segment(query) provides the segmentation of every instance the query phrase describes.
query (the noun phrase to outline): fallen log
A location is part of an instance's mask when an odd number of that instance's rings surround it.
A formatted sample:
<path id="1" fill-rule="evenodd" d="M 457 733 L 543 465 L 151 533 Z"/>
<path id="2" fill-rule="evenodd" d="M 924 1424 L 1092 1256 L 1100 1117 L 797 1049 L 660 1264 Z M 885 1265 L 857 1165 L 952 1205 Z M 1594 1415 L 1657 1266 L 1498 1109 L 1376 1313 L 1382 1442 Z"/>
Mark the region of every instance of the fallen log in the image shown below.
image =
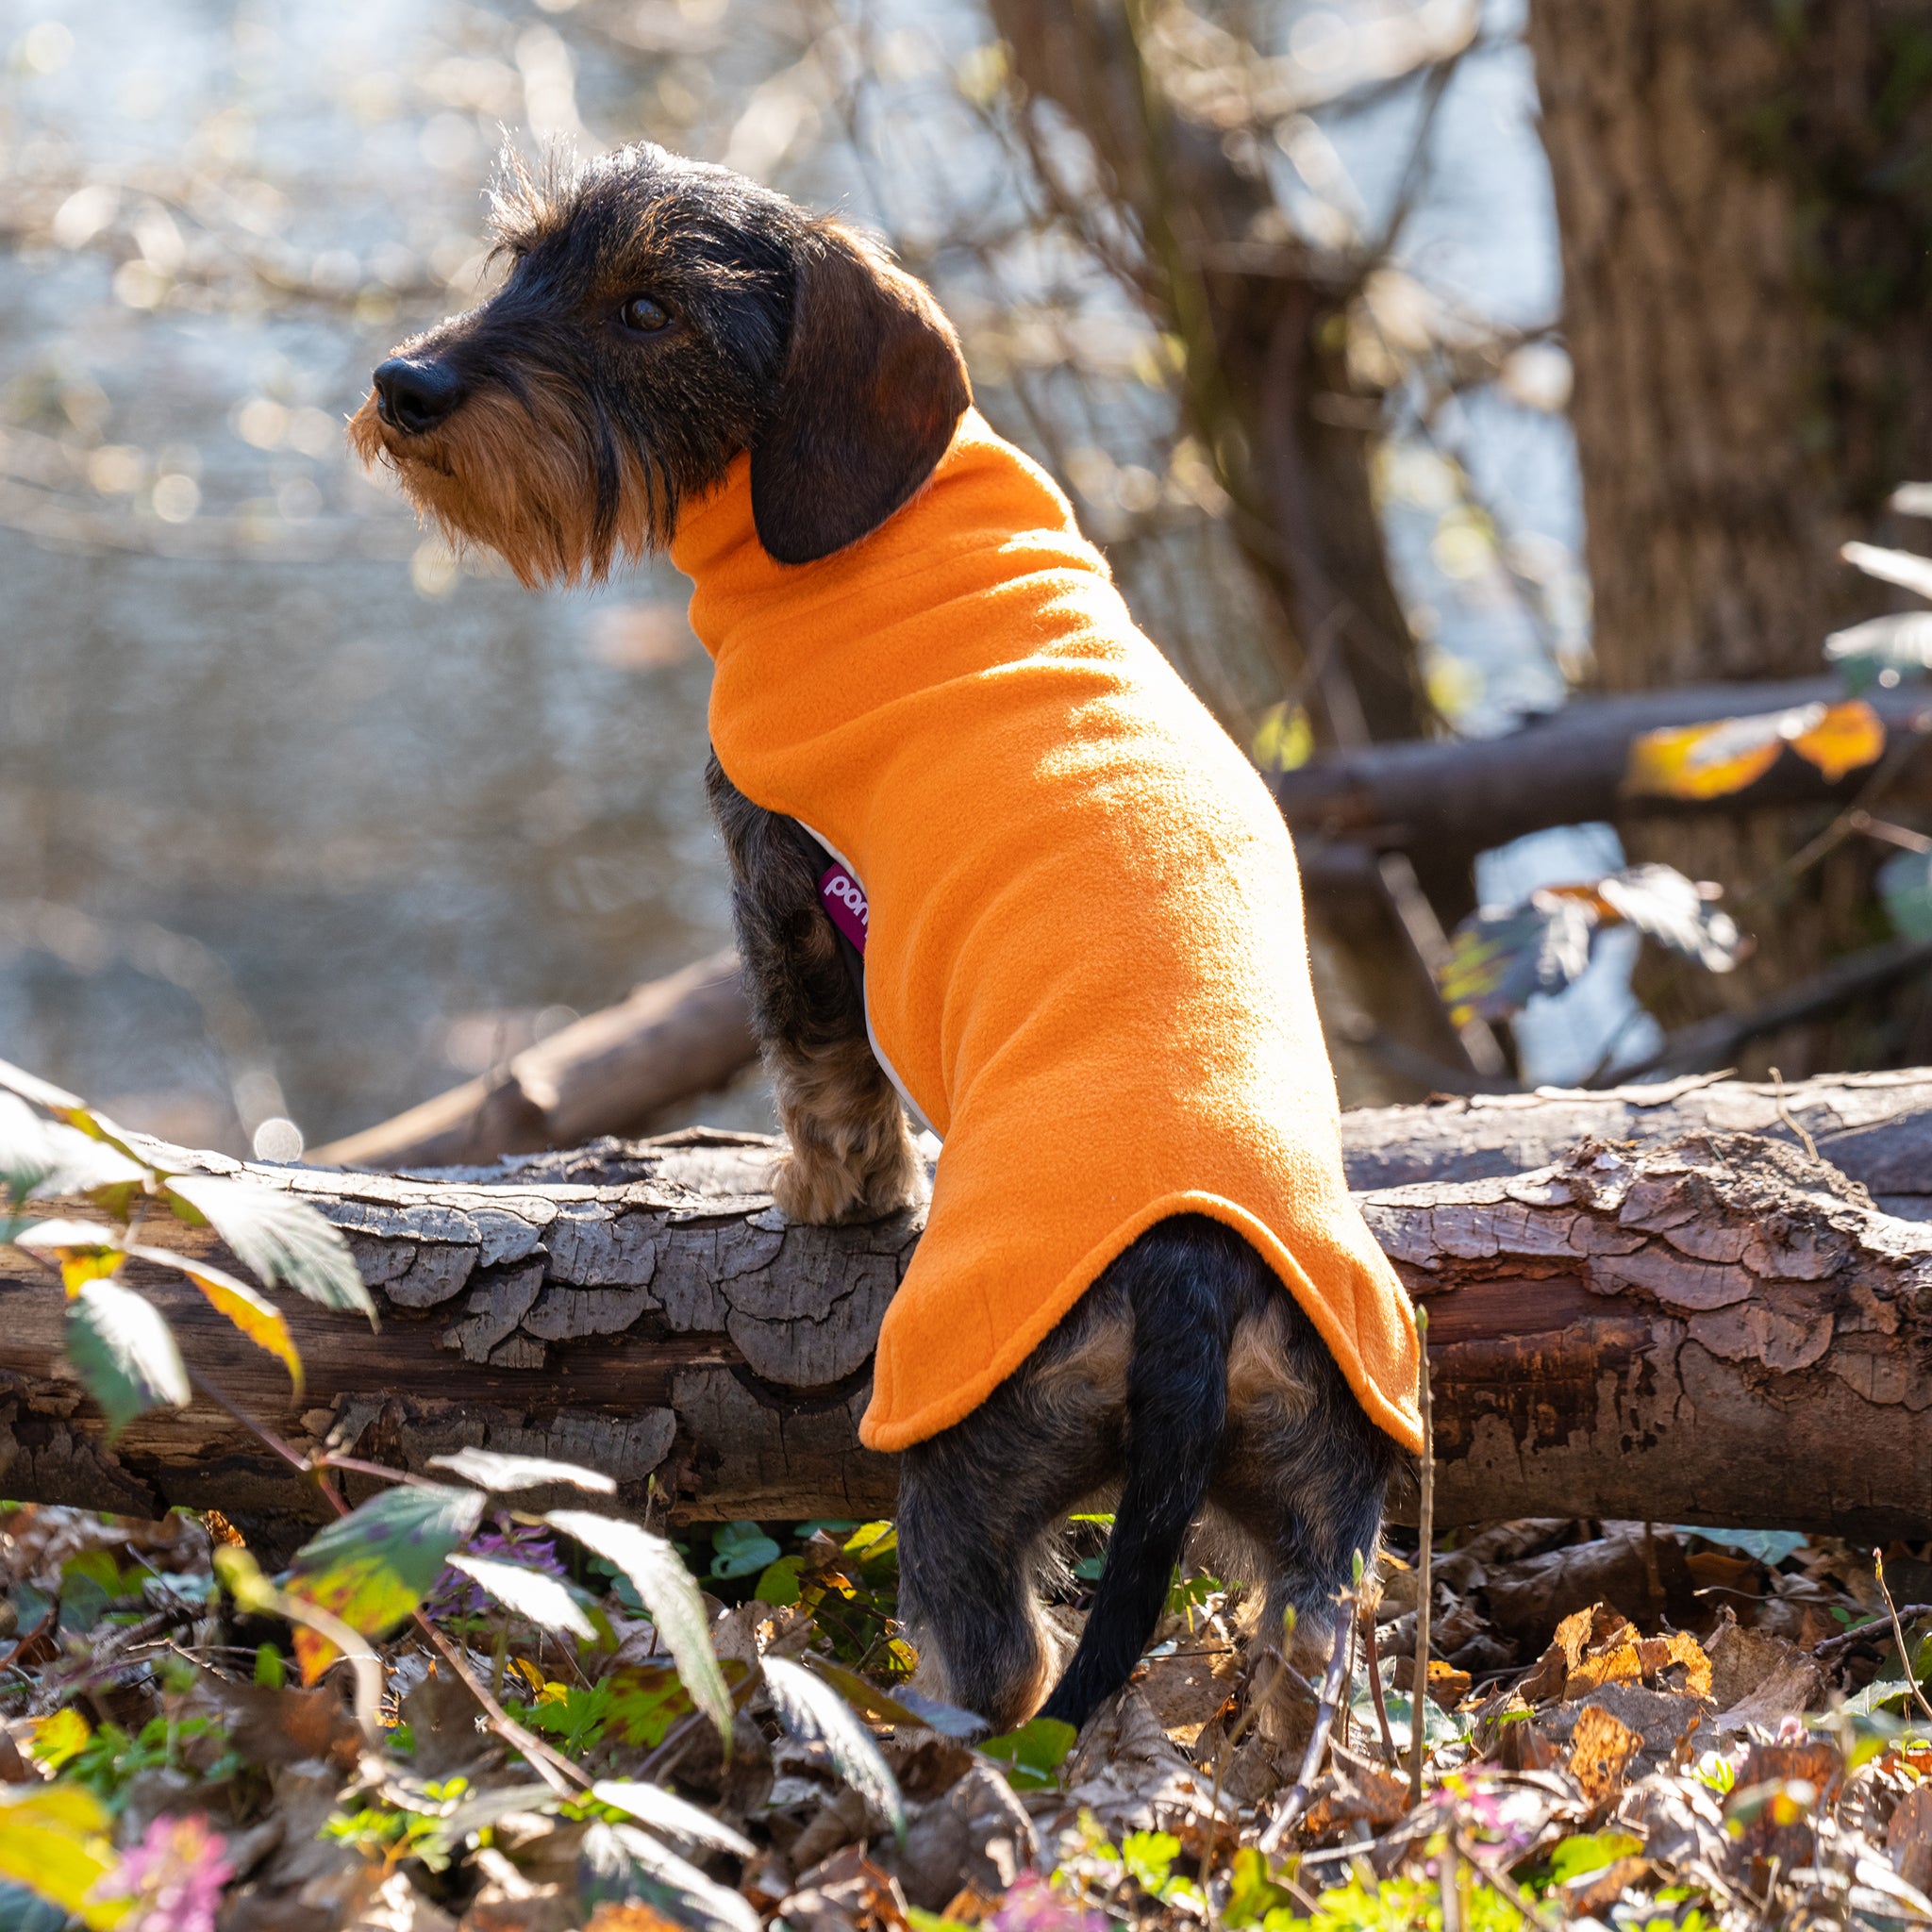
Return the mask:
<path id="1" fill-rule="evenodd" d="M 1692 686 L 1638 694 L 1574 698 L 1559 710 L 1496 738 L 1395 741 L 1320 754 L 1304 766 L 1275 775 L 1276 792 L 1311 885 L 1345 880 L 1357 845 L 1410 849 L 1436 868 L 1469 862 L 1476 853 L 1550 826 L 1649 814 L 1685 815 L 1840 801 L 1854 796 L 1873 774 L 1868 765 L 1833 781 L 1787 749 L 1755 784 L 1710 801 L 1628 795 L 1624 789 L 1631 741 L 1642 732 L 1840 701 L 1845 693 L 1837 678 Z M 1928 724 L 1926 691 L 1902 687 L 1865 693 L 1897 744 L 1924 739 Z M 1924 803 L 1926 796 L 1925 761 L 1912 757 L 1891 794 Z"/>
<path id="2" fill-rule="evenodd" d="M 313 1150 L 307 1156 L 311 1164 L 385 1169 L 458 1166 L 491 1161 L 504 1155 L 575 1145 L 600 1136 L 641 1132 L 665 1108 L 724 1087 L 758 1057 L 735 952 L 724 952 L 638 988 L 618 1005 L 593 1012 L 534 1043 L 502 1067 L 377 1124 Z"/>
<path id="3" fill-rule="evenodd" d="M 1932 1221 L 1932 1068 L 1816 1076 L 1790 1083 L 1748 1082 L 1706 1075 L 1601 1090 L 1557 1090 L 1462 1097 L 1427 1104 L 1347 1112 L 1341 1119 L 1344 1158 L 1351 1186 L 1358 1191 L 1507 1176 L 1557 1160 L 1586 1137 L 1652 1148 L 1694 1132 L 1752 1133 L 1802 1147 L 1807 1135 L 1819 1155 L 1872 1193 L 1882 1209 L 1902 1218 Z"/>
<path id="4" fill-rule="evenodd" d="M 299 1446 L 334 1445 L 408 1470 L 465 1442 L 587 1461 L 617 1476 L 625 1502 L 689 1519 L 864 1515 L 891 1507 L 893 1465 L 856 1442 L 875 1327 L 919 1236 L 917 1212 L 841 1230 L 789 1224 L 761 1190 L 773 1142 L 705 1132 L 424 1179 L 268 1168 L 262 1183 L 298 1191 L 345 1230 L 386 1318 L 381 1330 L 296 1303 L 290 1309 L 309 1388 L 297 1404 L 277 1363 L 247 1344 L 175 1277 L 132 1264 L 129 1276 L 167 1307 L 190 1362 L 247 1412 Z M 1372 1227 L 1430 1310 L 1441 1522 L 1523 1515 L 1630 1518 L 1809 1527 L 1866 1539 L 1932 1535 L 1932 1227 L 1882 1215 L 1840 1174 L 1799 1151 L 1752 1135 L 1697 1134 L 1633 1154 L 1592 1141 L 1533 1174 L 1371 1190 L 1363 1198 Z M 211 1401 L 149 1414 L 108 1447 L 98 1416 L 58 1363 L 62 1297 L 16 1251 L 0 1249 L 0 1486 L 8 1495 L 150 1514 L 174 1502 L 221 1509 L 271 1547 L 322 1514 L 308 1484 Z M 209 1234 L 172 1226 L 164 1238 L 226 1261 Z"/>

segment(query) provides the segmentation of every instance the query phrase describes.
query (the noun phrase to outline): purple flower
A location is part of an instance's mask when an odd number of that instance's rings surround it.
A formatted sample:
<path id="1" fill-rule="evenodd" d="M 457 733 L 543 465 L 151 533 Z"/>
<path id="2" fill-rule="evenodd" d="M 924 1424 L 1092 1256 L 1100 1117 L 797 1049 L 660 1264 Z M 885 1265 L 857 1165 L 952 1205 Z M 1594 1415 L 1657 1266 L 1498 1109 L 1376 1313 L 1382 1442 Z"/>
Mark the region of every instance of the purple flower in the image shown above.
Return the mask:
<path id="1" fill-rule="evenodd" d="M 154 1818 L 141 1842 L 125 1854 L 116 1871 L 95 1890 L 100 1899 L 129 1898 L 134 1907 L 123 1924 L 125 1932 L 213 1932 L 222 1889 L 234 1874 L 225 1857 L 225 1840 L 209 1831 L 205 1815 Z"/>
<path id="2" fill-rule="evenodd" d="M 1061 1896 L 1038 1873 L 1026 1872 L 1018 1875 L 1006 1892 L 997 1909 L 987 1922 L 991 1932 L 1108 1932 L 1108 1921 L 1100 1912 L 1074 1905 Z"/>
<path id="3" fill-rule="evenodd" d="M 499 1517 L 497 1528 L 480 1532 L 467 1545 L 464 1554 L 537 1570 L 560 1579 L 568 1575 L 551 1535 L 539 1527 L 515 1524 Z M 476 1582 L 464 1574 L 446 1566 L 424 1605 L 425 1613 L 434 1620 L 463 1616 L 483 1616 L 491 1609 L 492 1601 Z"/>

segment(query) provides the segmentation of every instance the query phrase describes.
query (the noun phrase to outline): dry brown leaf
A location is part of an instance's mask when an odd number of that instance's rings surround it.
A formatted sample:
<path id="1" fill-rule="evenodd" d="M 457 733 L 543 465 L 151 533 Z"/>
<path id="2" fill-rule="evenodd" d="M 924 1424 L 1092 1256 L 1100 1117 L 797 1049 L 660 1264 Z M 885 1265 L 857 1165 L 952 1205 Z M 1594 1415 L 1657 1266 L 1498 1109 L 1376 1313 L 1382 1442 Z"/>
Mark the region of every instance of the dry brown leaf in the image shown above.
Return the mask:
<path id="1" fill-rule="evenodd" d="M 1136 1683 L 1161 1726 L 1173 1740 L 1187 1747 L 1195 1743 L 1205 1726 L 1224 1708 L 1234 1690 L 1240 1668 L 1239 1655 L 1230 1647 L 1210 1653 L 1178 1653 L 1152 1660 Z"/>
<path id="2" fill-rule="evenodd" d="M 1711 1696 L 1712 1671 L 1709 1659 L 1696 1639 L 1688 1632 L 1674 1631 L 1639 1641 L 1638 1651 L 1644 1683 L 1652 1688 L 1678 1690 L 1701 1699 Z M 1681 1670 L 1682 1675 L 1666 1682 L 1661 1679 Z"/>
<path id="3" fill-rule="evenodd" d="M 1578 1715 L 1573 1736 L 1569 1768 L 1594 1811 L 1607 1811 L 1622 1790 L 1625 1769 L 1643 1744 L 1642 1735 L 1599 1706 L 1586 1706 Z"/>
<path id="4" fill-rule="evenodd" d="M 1782 1718 L 1809 1708 L 1823 1690 L 1824 1674 L 1817 1663 L 1790 1641 L 1774 1632 L 1725 1622 L 1711 1635 L 1706 1646 L 1711 1672 L 1711 1695 L 1719 1709 L 1718 1729 L 1734 1730 L 1755 1724 L 1774 1731 Z"/>
<path id="5" fill-rule="evenodd" d="M 585 1932 L 690 1932 L 688 1928 L 650 1905 L 638 1901 L 619 1903 L 607 1900 L 598 1903 L 586 1924 Z"/>
<path id="6" fill-rule="evenodd" d="M 1307 1811 L 1306 1828 L 1311 1839 L 1319 1839 L 1333 1828 L 1357 1820 L 1364 1821 L 1376 1835 L 1395 1824 L 1407 1811 L 1407 1785 L 1369 1766 L 1337 1773 L 1334 1790 L 1322 1796 Z"/>
<path id="7" fill-rule="evenodd" d="M 1905 1794 L 1894 1810 L 1887 1829 L 1886 1843 L 1899 1874 L 1907 1884 L 1924 1892 L 1932 1882 L 1932 1787 L 1921 1787 Z"/>
<path id="8" fill-rule="evenodd" d="M 1602 1650 L 1630 1627 L 1622 1614 L 1598 1602 L 1562 1618 L 1535 1672 L 1519 1688 L 1527 1701 L 1535 1705 L 1564 1694 L 1569 1678 L 1581 1667 L 1587 1656 Z"/>

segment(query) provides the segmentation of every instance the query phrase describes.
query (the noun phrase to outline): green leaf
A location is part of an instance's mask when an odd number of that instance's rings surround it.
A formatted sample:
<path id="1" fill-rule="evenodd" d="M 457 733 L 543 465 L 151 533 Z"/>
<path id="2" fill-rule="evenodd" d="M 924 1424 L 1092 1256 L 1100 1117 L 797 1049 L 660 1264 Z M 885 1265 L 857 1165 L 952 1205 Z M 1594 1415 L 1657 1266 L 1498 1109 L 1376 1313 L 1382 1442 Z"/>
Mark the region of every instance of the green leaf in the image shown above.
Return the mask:
<path id="1" fill-rule="evenodd" d="M 1590 901 L 1544 890 L 1521 906 L 1483 908 L 1461 922 L 1452 936 L 1449 952 L 1438 971 L 1440 994 L 1458 1025 L 1472 1019 L 1503 1020 L 1519 1011 L 1533 994 L 1559 991 L 1586 970 L 1601 916 Z"/>
<path id="2" fill-rule="evenodd" d="M 563 1584 L 550 1574 L 525 1567 L 458 1553 L 447 1557 L 448 1566 L 468 1575 L 512 1612 L 554 1632 L 567 1632 L 588 1642 L 595 1637 L 593 1627 Z"/>
<path id="3" fill-rule="evenodd" d="M 778 1543 L 763 1532 L 756 1522 L 741 1521 L 721 1525 L 712 1533 L 714 1557 L 709 1575 L 718 1580 L 731 1580 L 764 1569 L 778 1559 L 781 1553 Z"/>
<path id="4" fill-rule="evenodd" d="M 293 1194 L 257 1182 L 199 1174 L 171 1175 L 165 1183 L 169 1204 L 178 1217 L 192 1224 L 209 1224 L 242 1261 L 270 1286 L 285 1282 L 306 1297 L 327 1307 L 359 1310 L 376 1324 L 376 1310 L 343 1236 L 315 1208 Z"/>
<path id="5" fill-rule="evenodd" d="M 485 1499 L 478 1490 L 432 1485 L 406 1485 L 382 1491 L 326 1527 L 297 1552 L 285 1585 L 285 1593 L 326 1610 L 366 1637 L 377 1637 L 409 1614 L 434 1585 L 452 1551 L 470 1540 L 481 1519 Z M 334 1646 L 311 1630 L 297 1626 L 293 1639 L 305 1683 L 312 1683 L 336 1655 Z"/>
<path id="6" fill-rule="evenodd" d="M 1158 1898 L 1171 1876 L 1173 1864 L 1181 1848 L 1179 1840 L 1170 1834 L 1157 1831 L 1139 1831 L 1126 1835 L 1121 1845 L 1123 1862 L 1128 1874 L 1148 1892 Z"/>
<path id="7" fill-rule="evenodd" d="M 783 1724 L 795 1734 L 825 1743 L 839 1774 L 876 1811 L 889 1818 L 896 1836 L 904 1841 L 908 1815 L 895 1779 L 871 1736 L 835 1689 L 797 1664 L 769 1656 L 761 1659 L 766 1684 Z"/>
<path id="8" fill-rule="evenodd" d="M 40 1196 L 88 1195 L 106 1205 L 110 1195 L 125 1206 L 125 1192 L 142 1186 L 152 1171 L 108 1144 L 58 1122 L 38 1122 L 47 1164 L 26 1191 Z M 19 1108 L 23 1104 L 9 1095 L 0 1097 L 0 1101 Z"/>
<path id="9" fill-rule="evenodd" d="M 1223 1924 L 1232 1932 L 1261 1922 L 1271 1911 L 1293 1906 L 1294 1895 L 1270 1878 L 1267 1857 L 1253 1846 L 1237 1849 L 1232 1861 L 1230 1891 L 1221 1916 Z"/>
<path id="10" fill-rule="evenodd" d="M 1072 1751 L 1078 1736 L 1076 1728 L 1060 1721 L 1038 1717 L 1015 1731 L 987 1740 L 977 1747 L 984 1754 L 1007 1765 L 1008 1782 L 1017 1790 L 1046 1789 L 1058 1783 L 1058 1771 Z"/>
<path id="11" fill-rule="evenodd" d="M 560 1483 L 596 1493 L 614 1493 L 617 1485 L 612 1477 L 575 1463 L 543 1457 L 501 1453 L 467 1446 L 455 1453 L 430 1457 L 428 1467 L 445 1470 L 491 1492 L 504 1493 Z"/>
<path id="12" fill-rule="evenodd" d="M 830 1684 L 861 1716 L 882 1724 L 929 1727 L 950 1738 L 974 1737 L 988 1728 L 987 1722 L 974 1713 L 902 1687 L 889 1695 L 859 1674 L 829 1659 L 813 1655 L 806 1659 L 810 1670 Z"/>
<path id="13" fill-rule="evenodd" d="M 593 1799 L 625 1812 L 655 1830 L 750 1859 L 758 1855 L 750 1840 L 704 1810 L 660 1786 L 629 1780 L 601 1780 L 591 1787 Z"/>
<path id="14" fill-rule="evenodd" d="M 1798 1532 L 1744 1530 L 1731 1528 L 1679 1524 L 1674 1526 L 1674 1533 L 1681 1537 L 1696 1536 L 1713 1543 L 1739 1551 L 1774 1569 L 1807 1542 L 1806 1535 Z"/>
<path id="15" fill-rule="evenodd" d="M 733 1720 L 731 1699 L 711 1643 L 705 1608 L 695 1581 L 669 1542 L 634 1524 L 583 1510 L 550 1511 L 544 1520 L 618 1567 L 637 1589 L 696 1705 L 707 1712 L 728 1745 Z"/>
<path id="16" fill-rule="evenodd" d="M 303 1390 L 303 1366 L 285 1318 L 273 1303 L 256 1290 L 222 1270 L 168 1250 L 142 1244 L 130 1244 L 126 1253 L 187 1276 L 216 1310 L 227 1319 L 245 1338 L 281 1361 L 289 1372 L 295 1396 L 299 1399 Z"/>
<path id="17" fill-rule="evenodd" d="M 800 1556 L 784 1557 L 768 1566 L 761 1574 L 754 1591 L 755 1599 L 776 1607 L 798 1604 L 802 1598 L 801 1578 L 805 1559 Z"/>
<path id="18" fill-rule="evenodd" d="M 1563 1885 L 1607 1867 L 1619 1858 L 1634 1855 L 1642 1849 L 1641 1840 L 1627 1833 L 1611 1830 L 1590 1834 L 1577 1834 L 1564 1840 L 1554 1848 L 1550 1861 L 1552 1881 Z"/>
<path id="19" fill-rule="evenodd" d="M 587 1911 L 605 1899 L 617 1904 L 638 1899 L 658 1908 L 661 1915 L 696 1932 L 759 1932 L 759 1915 L 744 1897 L 713 1880 L 635 1825 L 594 1823 L 586 1828 L 580 1846 L 578 1898 Z"/>
<path id="20" fill-rule="evenodd" d="M 1846 1700 L 1840 1708 L 1846 1716 L 1858 1717 L 1874 1715 L 1890 1706 L 1903 1704 L 1910 1692 L 1910 1686 L 1903 1679 L 1878 1678 Z"/>
<path id="21" fill-rule="evenodd" d="M 158 1406 L 186 1407 L 191 1398 L 190 1383 L 174 1335 L 159 1312 L 142 1295 L 106 1278 L 83 1282 L 66 1306 L 64 1347 L 68 1359 L 107 1417 L 110 1438 L 118 1435 L 133 1418 Z"/>

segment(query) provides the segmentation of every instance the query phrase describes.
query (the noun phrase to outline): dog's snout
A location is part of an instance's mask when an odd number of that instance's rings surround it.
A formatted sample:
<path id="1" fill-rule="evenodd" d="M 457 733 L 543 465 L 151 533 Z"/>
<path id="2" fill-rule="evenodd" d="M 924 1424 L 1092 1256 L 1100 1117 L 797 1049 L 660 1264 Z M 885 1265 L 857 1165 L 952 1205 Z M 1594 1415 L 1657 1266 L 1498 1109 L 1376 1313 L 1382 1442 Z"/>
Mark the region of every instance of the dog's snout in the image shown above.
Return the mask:
<path id="1" fill-rule="evenodd" d="M 462 399 L 463 386 L 459 377 L 445 362 L 391 358 L 375 369 L 373 379 L 376 393 L 378 414 L 387 425 L 411 435 L 425 431 L 445 418 Z"/>

